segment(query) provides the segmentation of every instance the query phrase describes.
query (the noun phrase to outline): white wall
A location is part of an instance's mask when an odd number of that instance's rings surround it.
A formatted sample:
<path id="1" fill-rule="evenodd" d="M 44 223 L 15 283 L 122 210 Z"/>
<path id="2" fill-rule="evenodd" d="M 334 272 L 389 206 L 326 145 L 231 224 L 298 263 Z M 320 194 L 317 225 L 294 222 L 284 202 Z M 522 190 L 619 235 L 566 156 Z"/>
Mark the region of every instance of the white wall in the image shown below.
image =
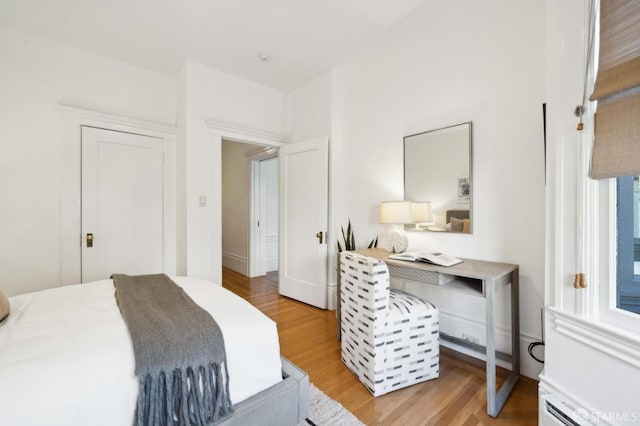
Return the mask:
<path id="1" fill-rule="evenodd" d="M 331 90 L 332 84 L 331 77 L 331 73 L 325 73 L 297 90 L 290 94 L 290 116 L 291 138 L 293 142 L 297 142 L 318 137 L 328 136 L 331 131 L 332 122 L 331 111 L 332 94 Z"/>
<path id="2" fill-rule="evenodd" d="M 544 171 L 542 109 L 545 93 L 545 2 L 501 0 L 489 3 L 468 1 L 442 3 L 436 8 L 427 4 L 392 30 L 393 40 L 367 52 L 337 68 L 328 76 L 332 99 L 328 108 L 321 96 L 316 98 L 331 117 L 332 234 L 350 218 L 361 246 L 383 229 L 377 222 L 379 201 L 403 198 L 403 136 L 466 121 L 473 121 L 474 235 L 455 235 L 436 233 L 410 234 L 410 247 L 443 251 L 457 256 L 520 264 L 521 322 L 524 372 L 534 378 L 541 369 L 526 353 L 528 342 L 541 337 L 540 315 L 543 297 L 544 261 Z M 440 308 L 454 321 L 469 324 L 472 331 L 479 334 L 485 317 L 482 300 L 464 296 L 448 296 L 439 298 Z M 499 326 L 509 328 L 508 313 L 503 308 L 497 313 Z M 292 97 L 292 110 L 296 111 L 298 98 Z M 507 293 L 497 298 L 506 302 Z M 292 129 L 298 124 L 293 120 Z"/>
<path id="3" fill-rule="evenodd" d="M 79 50 L 0 27 L 0 162 L 0 286 L 5 293 L 12 295 L 61 285 L 61 218 L 61 182 L 66 155 L 81 155 L 66 152 L 64 120 L 54 108 L 57 103 L 171 125 L 175 122 L 176 89 L 174 79 Z"/>
<path id="4" fill-rule="evenodd" d="M 227 267 L 249 277 L 249 218 L 251 187 L 251 162 L 243 155 L 249 150 L 256 148 L 252 145 L 222 140 L 222 176 L 221 211 L 222 225 L 222 266 Z"/>
<path id="5" fill-rule="evenodd" d="M 180 149 L 184 150 L 183 163 L 178 165 L 178 171 L 184 171 L 185 189 L 186 248 L 187 256 L 186 272 L 190 276 L 210 279 L 216 282 L 221 282 L 222 237 L 221 232 L 221 150 L 222 136 L 208 129 L 205 120 L 214 119 L 266 132 L 288 133 L 288 99 L 282 92 L 188 61 L 180 75 L 181 98 L 186 102 L 179 120 L 179 133 L 184 137 L 179 142 Z M 199 196 L 207 196 L 208 203 L 206 207 L 199 207 Z"/>

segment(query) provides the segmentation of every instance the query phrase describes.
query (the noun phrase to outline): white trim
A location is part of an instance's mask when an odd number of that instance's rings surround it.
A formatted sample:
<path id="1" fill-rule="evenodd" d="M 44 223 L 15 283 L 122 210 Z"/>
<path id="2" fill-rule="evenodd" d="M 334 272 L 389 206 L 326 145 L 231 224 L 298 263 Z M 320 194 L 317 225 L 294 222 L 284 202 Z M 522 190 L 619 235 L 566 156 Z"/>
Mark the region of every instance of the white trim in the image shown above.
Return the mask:
<path id="1" fill-rule="evenodd" d="M 555 330 L 562 334 L 586 345 L 600 352 L 616 358 L 640 369 L 640 336 L 622 329 L 576 316 L 552 307 L 548 309 L 551 322 Z"/>
<path id="2" fill-rule="evenodd" d="M 332 311 L 337 309 L 337 284 L 335 283 L 329 283 L 327 288 L 328 294 L 328 304 L 327 309 Z"/>
<path id="3" fill-rule="evenodd" d="M 248 261 L 247 257 L 235 254 L 227 251 L 222 251 L 222 265 L 227 268 L 231 269 L 244 275 L 247 275 L 248 269 Z"/>
<path id="4" fill-rule="evenodd" d="M 586 317 L 591 317 L 597 310 L 597 286 L 595 282 L 597 278 L 598 264 L 597 260 L 598 236 L 600 227 L 599 216 L 596 201 L 598 197 L 598 182 L 589 178 L 591 150 L 591 142 L 593 138 L 593 106 L 590 102 L 587 109 L 590 119 L 585 119 L 584 128 L 580 136 L 578 148 L 577 180 L 576 237 L 576 260 L 575 271 L 585 273 L 588 284 L 587 288 L 581 289 L 577 295 L 575 309 L 576 314 Z"/>
<path id="5" fill-rule="evenodd" d="M 61 226 L 60 251 L 61 255 L 60 284 L 73 284 L 81 282 L 81 156 L 81 126 L 87 126 L 154 137 L 162 140 L 164 153 L 163 174 L 163 199 L 164 206 L 163 219 L 164 247 L 163 260 L 164 270 L 167 274 L 175 275 L 177 270 L 176 223 L 176 129 L 172 126 L 62 105 L 56 105 L 53 109 L 61 114 L 65 124 L 65 154 L 62 160 L 61 193 Z"/>
<path id="6" fill-rule="evenodd" d="M 284 144 L 290 143 L 290 136 L 283 133 L 265 130 L 252 127 L 237 123 L 228 122 L 211 118 L 205 120 L 205 124 L 207 128 L 212 130 L 217 134 L 221 136 L 225 139 L 231 140 L 239 142 L 252 143 L 260 145 L 265 145 L 280 146 Z"/>
<path id="7" fill-rule="evenodd" d="M 475 319 L 457 312 L 443 310 L 439 308 L 441 330 L 454 337 L 462 339 L 464 334 L 471 334 L 479 338 L 479 345 L 486 346 L 486 325 L 484 321 Z M 535 380 L 542 369 L 542 364 L 533 359 L 528 353 L 527 349 L 530 343 L 542 341 L 542 337 L 520 331 L 520 352 L 521 372 L 522 374 Z M 495 326 L 495 339 L 496 349 L 504 353 L 511 354 L 511 330 L 507 328 Z M 478 352 L 468 348 L 446 340 L 441 339 L 441 345 L 481 360 L 486 361 L 486 354 Z M 497 359 L 496 362 L 500 367 L 511 369 L 511 363 Z"/>
<path id="8" fill-rule="evenodd" d="M 599 266 L 598 274 L 597 291 L 594 297 L 594 303 L 597 308 L 597 317 L 614 327 L 622 328 L 633 333 L 640 329 L 640 315 L 621 309 L 617 308 L 617 217 L 616 212 L 617 206 L 616 179 L 607 179 L 599 181 L 599 190 L 602 195 L 598 202 L 603 232 L 600 240 L 606 243 L 600 245 L 599 260 L 593 262 Z"/>
<path id="9" fill-rule="evenodd" d="M 169 135 L 175 136 L 177 131 L 175 126 L 149 121 L 126 117 L 73 107 L 60 104 L 56 104 L 53 108 L 68 120 L 72 118 L 82 122 L 83 125 L 95 126 L 95 127 L 107 125 L 109 130 L 117 130 L 132 133 L 137 133 L 136 130 L 143 131 L 145 136 L 153 136 L 165 139 Z"/>
<path id="10" fill-rule="evenodd" d="M 260 160 L 252 160 L 251 163 L 250 215 L 249 222 L 249 267 L 248 276 L 253 277 L 265 275 L 266 271 L 265 261 L 263 227 L 259 226 L 257 222 L 264 221 L 262 214 L 263 201 L 260 186 L 261 179 L 260 174 Z"/>

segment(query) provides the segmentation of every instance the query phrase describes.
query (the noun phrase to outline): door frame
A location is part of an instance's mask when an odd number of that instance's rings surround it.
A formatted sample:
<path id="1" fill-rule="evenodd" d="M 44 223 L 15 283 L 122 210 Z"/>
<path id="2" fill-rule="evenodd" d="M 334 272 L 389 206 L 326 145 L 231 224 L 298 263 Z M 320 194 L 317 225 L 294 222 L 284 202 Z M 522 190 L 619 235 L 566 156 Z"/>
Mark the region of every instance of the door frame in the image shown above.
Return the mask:
<path id="1" fill-rule="evenodd" d="M 249 231 L 249 277 L 261 276 L 266 274 L 266 239 L 265 228 L 258 225 L 258 222 L 262 223 L 266 223 L 263 195 L 261 188 L 262 176 L 260 172 L 260 168 L 261 162 L 278 156 L 278 148 L 256 153 L 248 158 L 251 160 L 251 183 L 250 206 Z"/>
<path id="2" fill-rule="evenodd" d="M 57 104 L 55 108 L 61 115 L 64 122 L 64 132 L 65 150 L 61 163 L 61 199 L 60 222 L 61 235 L 60 239 L 61 251 L 60 285 L 81 283 L 81 130 L 82 126 L 95 127 L 109 130 L 154 137 L 160 139 L 163 146 L 164 155 L 163 172 L 163 259 L 165 273 L 175 276 L 177 269 L 176 181 L 176 128 L 172 126 Z"/>
<path id="3" fill-rule="evenodd" d="M 211 201 L 212 209 L 209 225 L 207 223 L 205 236 L 200 231 L 198 236 L 193 235 L 203 241 L 189 243 L 202 247 L 205 241 L 209 248 L 208 252 L 209 278 L 212 282 L 222 283 L 222 241 L 221 237 L 222 229 L 221 207 L 222 193 L 221 168 L 221 159 L 222 139 L 226 140 L 268 147 L 279 147 L 290 143 L 289 136 L 281 133 L 259 129 L 241 124 L 228 122 L 211 118 L 204 121 L 208 131 L 211 147 L 211 156 L 209 162 L 209 166 L 212 173 L 209 192 Z M 253 256 L 250 243 L 250 264 Z M 199 272 L 203 265 L 194 265 Z"/>

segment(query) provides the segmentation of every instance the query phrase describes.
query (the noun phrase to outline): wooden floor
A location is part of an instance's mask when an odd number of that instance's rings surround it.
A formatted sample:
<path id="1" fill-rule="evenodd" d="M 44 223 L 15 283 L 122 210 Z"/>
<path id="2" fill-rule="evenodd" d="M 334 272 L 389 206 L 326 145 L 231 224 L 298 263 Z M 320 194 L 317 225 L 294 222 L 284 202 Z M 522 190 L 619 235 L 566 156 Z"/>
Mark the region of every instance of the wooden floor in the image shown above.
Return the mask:
<path id="1" fill-rule="evenodd" d="M 511 425 L 537 425 L 537 381 L 522 377 L 498 417 L 494 419 L 486 415 L 486 395 L 484 363 L 441 347 L 440 368 L 440 378 L 412 386 L 375 398 L 366 390 L 340 360 L 340 343 L 336 338 L 336 324 L 335 311 L 322 310 L 278 295 L 276 278 L 269 276 L 250 279 L 231 270 L 223 269 L 223 286 L 247 300 L 276 322 L 278 327 L 282 355 L 308 373 L 311 382 L 332 398 L 338 401 L 367 425 L 490 425 L 494 424 Z M 499 375 L 501 381 L 505 374 L 503 370 Z"/>

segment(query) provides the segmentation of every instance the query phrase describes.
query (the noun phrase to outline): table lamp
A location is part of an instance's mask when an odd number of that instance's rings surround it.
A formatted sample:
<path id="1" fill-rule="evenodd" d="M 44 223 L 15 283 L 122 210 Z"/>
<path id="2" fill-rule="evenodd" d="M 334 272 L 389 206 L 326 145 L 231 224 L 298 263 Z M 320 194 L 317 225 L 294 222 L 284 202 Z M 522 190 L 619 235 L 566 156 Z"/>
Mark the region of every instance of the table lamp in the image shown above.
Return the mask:
<path id="1" fill-rule="evenodd" d="M 411 202 L 411 211 L 412 221 L 415 225 L 415 230 L 421 230 L 423 229 L 422 225 L 425 225 L 433 222 L 432 207 L 432 203 L 429 201 L 425 202 Z"/>
<path id="2" fill-rule="evenodd" d="M 404 224 L 409 224 L 413 223 L 411 208 L 411 203 L 408 201 L 391 201 L 380 203 L 380 213 L 379 222 L 382 224 L 391 224 L 394 228 L 381 236 L 378 246 L 392 253 L 400 253 L 405 251 L 408 246 L 408 239 L 403 227 Z"/>

